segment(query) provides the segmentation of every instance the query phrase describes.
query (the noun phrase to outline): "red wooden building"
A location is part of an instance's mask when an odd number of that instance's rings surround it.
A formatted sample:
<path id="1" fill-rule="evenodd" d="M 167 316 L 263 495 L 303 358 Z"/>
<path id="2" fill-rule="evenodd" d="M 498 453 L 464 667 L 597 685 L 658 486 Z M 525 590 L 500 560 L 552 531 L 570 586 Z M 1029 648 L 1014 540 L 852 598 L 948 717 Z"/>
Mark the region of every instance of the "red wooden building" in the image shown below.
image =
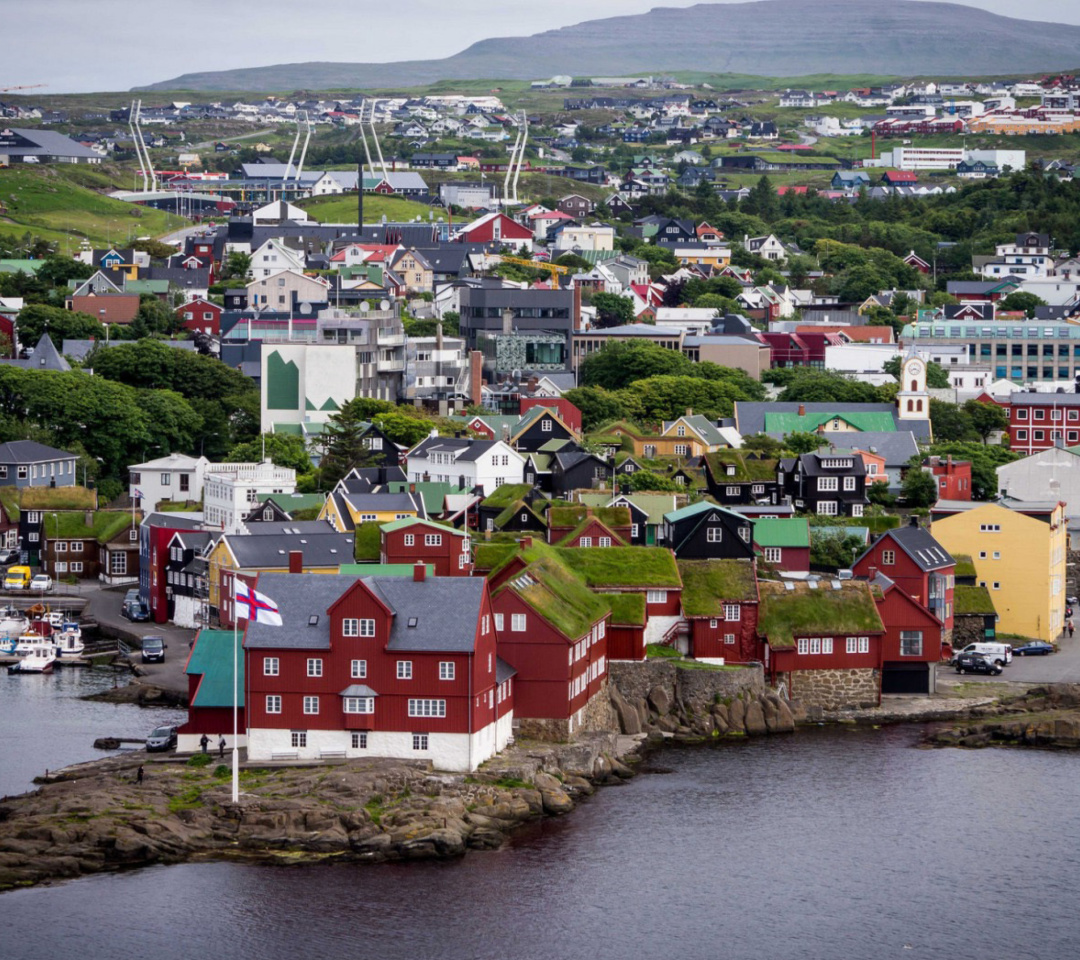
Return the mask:
<path id="1" fill-rule="evenodd" d="M 870 585 L 863 581 L 759 582 L 760 606 L 758 628 L 763 645 L 762 658 L 771 685 L 783 683 L 790 698 L 828 710 L 877 705 L 880 701 L 882 655 L 885 632 Z"/>
<path id="2" fill-rule="evenodd" d="M 248 622 L 244 633 L 247 685 L 249 759 L 271 759 L 373 756 L 429 760 L 439 769 L 469 772 L 503 748 L 511 736 L 516 681 L 512 669 L 496 657 L 496 635 L 487 583 L 483 578 L 428 578 L 421 563 L 412 578 L 295 574 L 261 574 L 257 589 L 279 605 L 283 627 Z"/>
<path id="3" fill-rule="evenodd" d="M 217 750 L 219 737 L 225 735 L 227 748 L 231 750 L 233 743 L 233 707 L 235 695 L 237 706 L 237 729 L 240 733 L 238 746 L 246 746 L 245 689 L 242 655 L 238 655 L 235 661 L 239 669 L 238 682 L 234 685 L 234 644 L 239 647 L 239 640 L 232 630 L 202 630 L 198 635 L 189 654 L 185 670 L 188 680 L 188 721 L 178 728 L 177 752 L 195 752 L 201 749 L 200 742 L 203 733 L 210 738 L 213 748 Z"/>
<path id="4" fill-rule="evenodd" d="M 761 655 L 758 634 L 758 595 L 755 560 L 734 559 L 679 561 L 678 566 L 684 585 L 682 597 L 683 612 L 689 626 L 689 655 L 700 660 L 721 660 L 727 662 L 747 662 L 759 660 Z"/>
<path id="5" fill-rule="evenodd" d="M 502 243 L 516 250 L 523 246 L 530 252 L 533 248 L 534 233 L 529 228 L 518 223 L 502 213 L 488 213 L 460 229 L 457 239 L 467 243 Z"/>
<path id="6" fill-rule="evenodd" d="M 446 577 L 471 576 L 473 568 L 470 547 L 470 538 L 468 532 L 417 518 L 408 518 L 383 524 L 380 528 L 380 561 L 385 564 L 420 563 L 431 565 L 437 576 Z"/>
<path id="7" fill-rule="evenodd" d="M 220 336 L 220 319 L 223 307 L 202 298 L 196 298 L 176 308 L 176 314 L 180 321 L 180 325 L 183 329 L 195 332 L 199 332 L 214 336 Z"/>
<path id="8" fill-rule="evenodd" d="M 972 500 L 972 462 L 953 459 L 952 454 L 945 458 L 933 456 L 923 462 L 923 466 L 929 468 L 936 480 L 938 487 L 937 494 L 939 499 L 945 500 L 968 501 Z"/>
<path id="9" fill-rule="evenodd" d="M 592 508 L 576 504 L 569 506 L 553 506 L 547 511 L 548 525 L 548 542 L 564 547 L 597 547 L 624 546 L 631 541 L 633 524 L 629 509 L 625 507 Z"/>
<path id="10" fill-rule="evenodd" d="M 875 598 L 885 631 L 882 647 L 882 669 L 881 680 L 883 693 L 930 694 L 936 691 L 935 665 L 942 659 L 942 623 L 934 614 L 886 577 L 879 573 L 873 582 L 880 592 Z"/>
<path id="11" fill-rule="evenodd" d="M 582 415 L 580 410 L 570 401 L 560 397 L 520 397 L 519 402 L 519 412 L 522 416 L 534 407 L 541 407 L 554 410 L 563 424 L 580 435 L 582 431 Z"/>
<path id="12" fill-rule="evenodd" d="M 914 516 L 910 525 L 885 532 L 855 561 L 852 568 L 857 576 L 872 580 L 880 572 L 911 597 L 924 606 L 942 622 L 945 640 L 950 640 L 952 632 L 956 561 L 936 540 L 929 531 L 918 526 Z"/>
<path id="13" fill-rule="evenodd" d="M 607 628 L 611 612 L 607 604 L 591 591 L 554 554 L 547 553 L 506 578 L 493 591 L 494 620 L 500 654 L 516 671 L 515 712 L 523 735 L 551 739 L 566 739 L 586 725 L 586 709 L 589 701 L 603 690 L 607 675 Z"/>

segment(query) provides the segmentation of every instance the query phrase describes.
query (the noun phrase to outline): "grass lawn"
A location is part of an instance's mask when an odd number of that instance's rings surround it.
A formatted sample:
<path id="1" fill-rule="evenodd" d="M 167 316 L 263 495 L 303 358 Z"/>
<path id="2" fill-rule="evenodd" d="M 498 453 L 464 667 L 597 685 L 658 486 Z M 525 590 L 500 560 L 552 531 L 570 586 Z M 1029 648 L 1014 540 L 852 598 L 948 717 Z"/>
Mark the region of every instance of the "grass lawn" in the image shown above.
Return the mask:
<path id="1" fill-rule="evenodd" d="M 112 174 L 83 167 L 65 165 L 66 169 L 43 165 L 36 167 L 21 165 L 0 171 L 0 203 L 4 208 L 0 218 L 0 229 L 6 234 L 20 236 L 27 231 L 47 239 L 62 241 L 84 237 L 97 245 L 123 244 L 139 236 L 159 236 L 187 225 L 189 221 L 164 212 L 111 198 L 97 191 L 116 187 L 116 180 Z"/>
<path id="2" fill-rule="evenodd" d="M 443 208 L 412 201 L 401 197 L 367 193 L 364 197 L 364 218 L 366 223 L 376 223 L 384 217 L 392 223 L 420 219 L 427 222 L 429 214 L 446 219 L 447 213 Z M 322 223 L 355 223 L 357 214 L 357 197 L 351 194 L 300 202 L 296 205 L 307 210 L 312 217 Z"/>

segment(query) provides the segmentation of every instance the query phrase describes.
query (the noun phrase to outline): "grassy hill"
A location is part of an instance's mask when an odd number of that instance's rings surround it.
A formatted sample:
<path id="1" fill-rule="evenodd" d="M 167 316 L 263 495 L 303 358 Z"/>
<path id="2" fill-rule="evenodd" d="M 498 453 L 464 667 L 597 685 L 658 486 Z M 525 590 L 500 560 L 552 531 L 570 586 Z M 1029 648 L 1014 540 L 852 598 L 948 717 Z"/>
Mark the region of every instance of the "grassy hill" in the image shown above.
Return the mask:
<path id="1" fill-rule="evenodd" d="M 429 213 L 434 213 L 435 218 L 447 216 L 444 209 L 398 197 L 364 193 L 364 219 L 366 223 L 378 222 L 383 216 L 389 221 L 414 220 L 418 217 L 427 222 Z M 323 223 L 355 223 L 357 215 L 357 200 L 355 194 L 301 201 L 297 205 L 307 210 L 312 217 Z"/>
<path id="2" fill-rule="evenodd" d="M 761 0 L 754 2 L 653 9 L 647 13 L 594 20 L 530 36 L 486 39 L 447 59 L 375 64 L 312 62 L 188 74 L 145 89 L 223 90 L 328 89 L 425 85 L 439 80 L 495 77 L 525 79 L 554 75 L 621 76 L 687 71 L 750 77 L 763 74 L 785 77 L 813 75 L 982 75 L 989 68 L 1006 72 L 1070 70 L 1080 61 L 1080 27 L 1007 18 L 964 5 L 910 0 L 870 3 L 863 0 Z"/>
<path id="3" fill-rule="evenodd" d="M 27 232 L 61 243 L 61 252 L 70 253 L 77 249 L 80 238 L 85 237 L 98 246 L 125 242 L 140 236 L 157 237 L 186 225 L 187 221 L 167 213 L 112 199 L 101 191 L 117 188 L 116 172 L 74 165 L 52 166 L 19 165 L 0 172 L 0 234 L 21 236 Z"/>

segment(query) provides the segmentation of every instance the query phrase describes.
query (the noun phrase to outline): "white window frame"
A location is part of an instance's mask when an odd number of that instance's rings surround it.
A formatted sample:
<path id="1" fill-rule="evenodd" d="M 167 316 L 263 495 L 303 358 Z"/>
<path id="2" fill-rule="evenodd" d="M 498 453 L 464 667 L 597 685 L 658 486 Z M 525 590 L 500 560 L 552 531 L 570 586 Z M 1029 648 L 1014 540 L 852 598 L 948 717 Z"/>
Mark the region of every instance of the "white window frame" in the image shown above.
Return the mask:
<path id="1" fill-rule="evenodd" d="M 367 660 L 352 660 L 350 666 L 350 677 L 353 679 L 365 679 L 367 676 Z"/>
<path id="2" fill-rule="evenodd" d="M 280 660 L 276 657 L 265 657 L 263 661 L 263 676 L 280 676 Z"/>
<path id="3" fill-rule="evenodd" d="M 414 733 L 412 736 L 412 747 L 414 751 L 427 751 L 429 748 L 429 735 L 425 733 Z"/>
<path id="4" fill-rule="evenodd" d="M 452 661 L 439 662 L 439 680 L 450 681 L 455 680 L 456 668 L 456 664 Z"/>
<path id="5" fill-rule="evenodd" d="M 722 542 L 723 529 L 721 525 L 707 526 L 707 536 L 706 538 L 708 543 L 715 543 Z"/>
<path id="6" fill-rule="evenodd" d="M 282 697 L 279 695 L 267 695 L 265 711 L 268 714 L 273 714 L 277 715 L 282 713 Z"/>
<path id="7" fill-rule="evenodd" d="M 741 620 L 741 604 L 735 604 L 726 603 L 723 605 L 724 615 L 725 622 L 737 622 Z"/>
<path id="8" fill-rule="evenodd" d="M 343 698 L 343 712 L 349 714 L 374 715 L 374 697 L 359 697 L 347 696 Z"/>
<path id="9" fill-rule="evenodd" d="M 319 715 L 319 697 L 316 695 L 305 695 L 303 698 L 303 713 L 306 715 Z"/>
<path id="10" fill-rule="evenodd" d="M 513 613 L 511 616 L 511 632 L 527 632 L 527 616 L 523 613 Z"/>
<path id="11" fill-rule="evenodd" d="M 646 590 L 646 603 L 666 603 L 667 599 L 667 590 Z"/>
<path id="12" fill-rule="evenodd" d="M 323 676 L 323 662 L 322 658 L 308 658 L 306 662 L 306 676 L 310 678 L 317 678 Z"/>
<path id="13" fill-rule="evenodd" d="M 396 668 L 396 678 L 399 680 L 409 680 L 413 679 L 413 664 L 411 660 L 398 660 Z"/>
<path id="14" fill-rule="evenodd" d="M 781 562 L 782 558 L 782 548 L 778 547 L 765 547 L 763 550 L 763 555 L 766 562 L 775 563 Z"/>
<path id="15" fill-rule="evenodd" d="M 431 698 L 409 698 L 408 703 L 408 716 L 414 718 L 420 717 L 427 718 L 446 718 L 446 700 Z"/>

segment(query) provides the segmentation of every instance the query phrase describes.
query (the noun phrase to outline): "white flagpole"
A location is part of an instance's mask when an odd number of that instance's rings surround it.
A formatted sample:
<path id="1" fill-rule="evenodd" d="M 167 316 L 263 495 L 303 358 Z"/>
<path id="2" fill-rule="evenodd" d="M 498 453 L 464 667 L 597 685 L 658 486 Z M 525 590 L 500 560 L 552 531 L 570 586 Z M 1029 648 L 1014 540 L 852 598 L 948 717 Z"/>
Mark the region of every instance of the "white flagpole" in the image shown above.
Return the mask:
<path id="1" fill-rule="evenodd" d="M 233 729 L 232 774 L 232 801 L 236 804 L 239 800 L 239 762 L 238 739 L 238 621 L 235 602 L 236 590 L 234 577 L 233 591 L 234 595 L 233 613 L 234 625 L 234 637 L 233 656 L 234 678 Z"/>

